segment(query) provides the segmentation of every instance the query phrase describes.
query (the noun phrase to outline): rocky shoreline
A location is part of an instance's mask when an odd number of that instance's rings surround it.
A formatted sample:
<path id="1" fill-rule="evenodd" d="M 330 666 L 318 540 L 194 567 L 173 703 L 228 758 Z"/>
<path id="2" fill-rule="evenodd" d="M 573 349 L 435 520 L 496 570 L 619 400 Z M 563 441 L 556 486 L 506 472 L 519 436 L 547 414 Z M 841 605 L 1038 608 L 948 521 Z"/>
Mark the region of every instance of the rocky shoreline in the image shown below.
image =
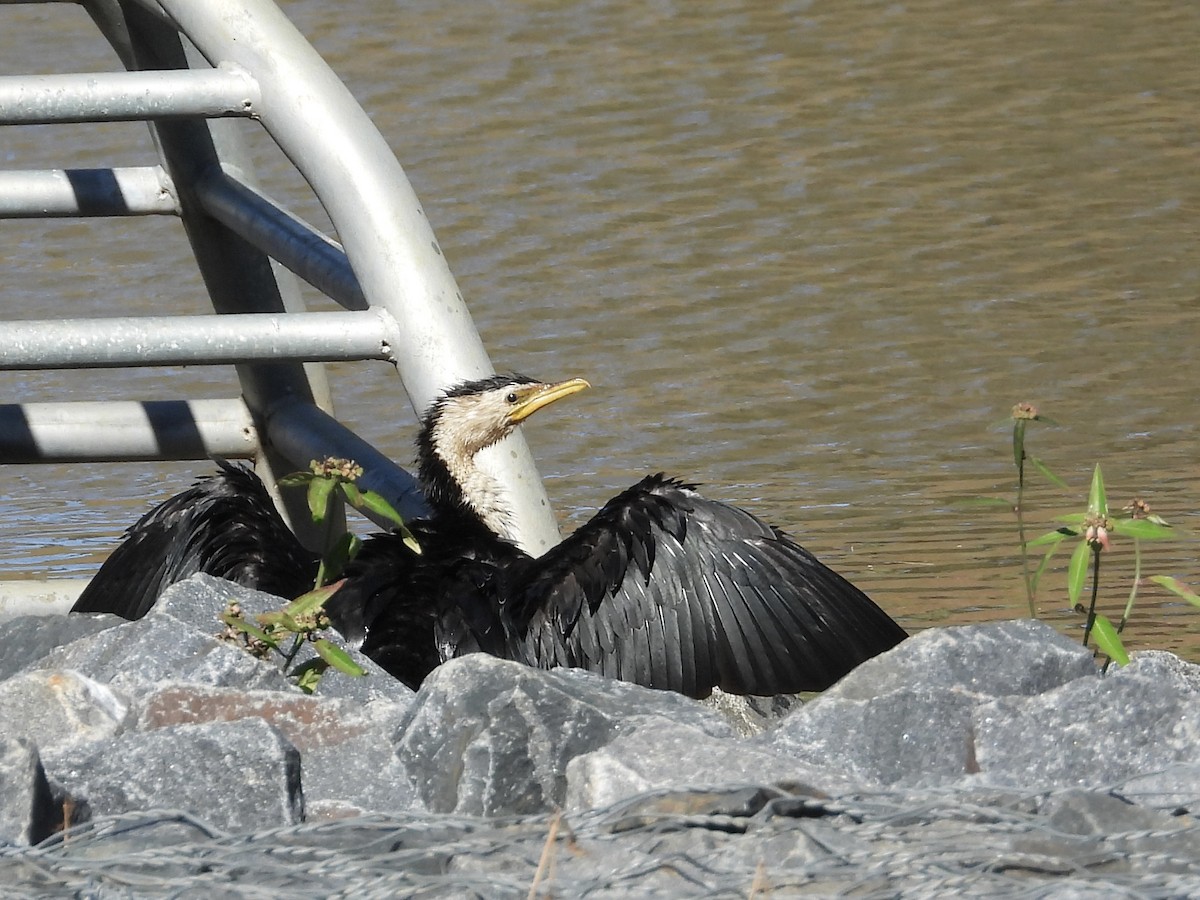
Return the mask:
<path id="1" fill-rule="evenodd" d="M 1200 801 L 1200 668 L 1161 651 L 1138 654 L 1129 666 L 1101 677 L 1089 653 L 1043 624 L 1025 621 L 926 631 L 856 670 L 815 701 L 716 699 L 702 703 L 572 670 L 542 672 L 490 657 L 470 656 L 441 666 L 415 694 L 364 660 L 366 679 L 329 675 L 314 696 L 302 694 L 274 666 L 219 638 L 216 616 L 234 596 L 251 613 L 281 606 L 277 599 L 199 575 L 171 589 L 152 613 L 135 624 L 107 616 L 21 617 L 0 625 L 0 874 L 9 896 L 256 896 L 742 896 L 787 893 L 936 896 L 942 893 L 1174 897 L 1200 893 L 1200 830 L 1193 817 Z"/>

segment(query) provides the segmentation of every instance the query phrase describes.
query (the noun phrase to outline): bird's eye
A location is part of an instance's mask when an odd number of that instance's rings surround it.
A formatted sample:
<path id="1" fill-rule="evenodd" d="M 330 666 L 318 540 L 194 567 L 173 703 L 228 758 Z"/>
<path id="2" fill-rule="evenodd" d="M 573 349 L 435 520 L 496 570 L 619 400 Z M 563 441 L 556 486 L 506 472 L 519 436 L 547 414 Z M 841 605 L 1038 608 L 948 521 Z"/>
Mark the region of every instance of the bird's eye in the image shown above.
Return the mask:
<path id="1" fill-rule="evenodd" d="M 511 404 L 515 404 L 518 400 L 518 396 L 516 392 L 509 392 L 506 396 L 506 402 Z"/>

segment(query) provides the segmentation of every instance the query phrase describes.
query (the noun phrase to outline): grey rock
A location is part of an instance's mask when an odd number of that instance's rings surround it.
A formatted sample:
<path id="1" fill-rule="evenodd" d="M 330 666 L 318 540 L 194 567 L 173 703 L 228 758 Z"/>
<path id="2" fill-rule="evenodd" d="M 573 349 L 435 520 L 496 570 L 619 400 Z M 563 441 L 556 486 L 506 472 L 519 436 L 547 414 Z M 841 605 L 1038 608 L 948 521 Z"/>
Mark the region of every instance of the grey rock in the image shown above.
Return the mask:
<path id="1" fill-rule="evenodd" d="M 37 662 L 54 649 L 77 640 L 124 623 L 124 619 L 111 615 L 96 615 L 50 616 L 22 616 L 0 623 L 0 680 L 6 679 Z"/>
<path id="2" fill-rule="evenodd" d="M 763 749 L 785 754 L 813 768 L 835 771 L 865 787 L 903 783 L 936 783 L 953 780 L 975 769 L 971 754 L 971 715 L 978 701 L 971 693 L 941 688 L 927 689 L 914 687 L 897 689 L 869 700 L 822 698 L 808 705 L 758 742 Z"/>
<path id="3" fill-rule="evenodd" d="M 165 616 L 148 617 L 127 623 L 51 651 L 33 669 L 74 669 L 92 679 L 133 694 L 168 680 L 263 689 L 296 690 L 276 666 L 255 658 L 237 646 L 220 640 L 215 636 L 216 628 L 210 633 L 194 631 Z"/>
<path id="4" fill-rule="evenodd" d="M 416 795 L 394 750 L 392 738 L 412 703 L 379 700 L 364 704 L 343 699 L 185 684 L 166 684 L 138 700 L 135 711 L 137 728 L 147 730 L 205 723 L 262 720 L 277 728 L 300 753 L 305 806 L 310 815 L 316 810 L 337 810 L 344 815 L 371 812 L 392 813 L 415 806 Z"/>
<path id="5" fill-rule="evenodd" d="M 1186 661 L 1167 651 L 1143 650 L 1134 653 L 1128 666 L 1112 668 L 1108 677 L 1124 677 L 1130 675 L 1139 675 L 1156 679 L 1162 685 L 1185 692 L 1200 694 L 1200 666 Z"/>
<path id="6" fill-rule="evenodd" d="M 1179 762 L 1153 771 L 1137 773 L 1122 780 L 1120 784 L 1111 787 L 1108 793 L 1143 807 L 1180 813 L 1187 813 L 1193 816 L 1200 810 L 1200 762 Z"/>
<path id="7" fill-rule="evenodd" d="M 275 727 L 255 718 L 235 722 L 177 726 L 149 731 L 130 731 L 108 740 L 43 755 L 47 774 L 76 796 L 84 798 L 97 817 L 155 808 L 183 810 L 220 829 L 237 832 L 298 823 L 304 816 L 299 753 Z"/>
<path id="8" fill-rule="evenodd" d="M 801 697 L 792 693 L 772 696 L 756 696 L 727 694 L 716 687 L 708 698 L 701 699 L 700 703 L 720 713 L 732 727 L 737 734 L 744 737 L 758 735 L 772 728 L 803 704 Z"/>
<path id="9" fill-rule="evenodd" d="M 199 574 L 168 588 L 148 614 L 147 619 L 163 618 L 203 636 L 214 636 L 225 628 L 218 618 L 231 602 L 238 603 L 246 617 L 253 621 L 254 616 L 282 608 L 288 600 L 207 575 Z M 349 654 L 367 673 L 362 677 L 354 677 L 328 670 L 317 689 L 324 697 L 337 697 L 366 703 L 378 700 L 409 702 L 415 693 L 356 649 L 346 645 L 334 631 L 330 630 L 325 636 Z M 316 653 L 309 645 L 301 648 L 294 661 L 294 665 L 300 665 L 315 657 Z M 274 658 L 265 663 L 278 668 Z M 261 687 L 272 688 L 269 683 Z"/>
<path id="10" fill-rule="evenodd" d="M 895 648 L 860 665 L 820 697 L 823 703 L 832 698 L 867 700 L 901 688 L 955 689 L 982 696 L 1035 695 L 1098 671 L 1091 652 L 1041 621 L 1017 620 L 978 625 L 931 629 L 910 637 Z"/>
<path id="11" fill-rule="evenodd" d="M 61 807 L 57 808 L 35 745 L 26 739 L 0 738 L 0 841 L 26 845 L 39 843 L 62 823 Z"/>
<path id="12" fill-rule="evenodd" d="M 1143 808 L 1112 794 L 1079 789 L 1069 789 L 1049 794 L 1037 804 L 1036 812 L 1045 817 L 1048 825 L 1056 831 L 1076 835 L 1109 835 L 1140 831 L 1166 831 L 1178 829 L 1181 824 L 1177 817 L 1163 810 Z"/>
<path id="13" fill-rule="evenodd" d="M 604 807 L 649 791 L 701 789 L 719 785 L 781 783 L 793 786 L 803 785 L 814 794 L 841 792 L 859 786 L 839 771 L 808 765 L 786 754 L 740 739 L 719 738 L 665 719 L 652 719 L 617 737 L 602 748 L 575 757 L 566 764 L 567 787 L 563 805 L 568 812 Z"/>
<path id="14" fill-rule="evenodd" d="M 809 766 L 838 771 L 866 786 L 898 784 L 934 784 L 947 782 L 978 771 L 972 733 L 974 709 L 988 698 L 1013 695 L 1030 696 L 1079 679 L 1098 681 L 1097 670 L 1090 653 L 1044 624 L 1027 620 L 932 630 L 913 636 L 888 652 L 864 663 L 819 697 L 798 710 L 758 742 L 765 748 L 790 755 Z"/>
<path id="15" fill-rule="evenodd" d="M 579 670 L 542 671 L 478 653 L 445 663 L 424 682 L 398 741 L 398 753 L 429 810 L 489 816 L 543 811 L 564 803 L 566 792 L 566 766 L 574 757 L 597 749 L 653 718 L 667 719 L 713 737 L 732 738 L 732 729 L 720 716 L 686 697 L 610 680 Z"/>
<path id="16" fill-rule="evenodd" d="M 1200 726 L 1200 698 L 1191 690 L 1132 672 L 1119 677 L 1081 679 L 1033 698 L 999 698 L 980 705 L 973 713 L 974 747 L 981 778 L 990 784 L 1048 788 L 1079 787 L 1104 787 L 1194 761 Z M 1167 797 L 1169 806 L 1194 802 L 1200 781 L 1180 782 L 1177 794 Z"/>
<path id="17" fill-rule="evenodd" d="M 71 670 L 42 670 L 22 673 L 0 683 L 0 722 L 4 722 L 6 735 L 29 738 L 44 752 L 74 743 L 94 741 L 115 735 L 124 728 L 128 717 L 128 704 L 126 699 L 108 687 Z"/>
<path id="18" fill-rule="evenodd" d="M 224 627 L 219 618 L 230 602 L 237 602 L 248 617 L 281 608 L 288 601 L 270 594 L 244 587 L 226 580 L 203 574 L 198 574 L 167 588 L 147 614 L 147 618 L 156 617 L 168 617 L 201 633 L 216 634 Z"/>

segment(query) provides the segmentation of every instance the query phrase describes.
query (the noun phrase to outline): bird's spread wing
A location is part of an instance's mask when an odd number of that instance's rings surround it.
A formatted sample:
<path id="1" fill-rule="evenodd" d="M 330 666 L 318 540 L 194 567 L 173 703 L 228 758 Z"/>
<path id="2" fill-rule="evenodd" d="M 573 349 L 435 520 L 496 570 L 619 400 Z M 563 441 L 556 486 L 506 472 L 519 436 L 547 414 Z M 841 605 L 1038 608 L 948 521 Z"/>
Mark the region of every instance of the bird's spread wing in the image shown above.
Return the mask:
<path id="1" fill-rule="evenodd" d="M 584 667 L 616 678 L 703 697 L 716 685 L 732 693 L 770 694 L 824 689 L 861 662 L 897 644 L 906 634 L 868 597 L 789 538 L 741 509 L 703 498 L 692 487 L 660 476 L 650 476 L 609 502 L 587 525 L 542 557 L 509 567 L 503 574 L 503 591 L 514 655 L 534 665 Z"/>
<path id="2" fill-rule="evenodd" d="M 128 529 L 124 540 L 105 562 L 71 609 L 75 612 L 110 612 L 131 620 L 145 616 L 165 588 L 200 571 L 284 597 L 295 596 L 311 587 L 317 564 L 314 556 L 303 548 L 276 511 L 263 484 L 251 470 L 221 462 L 219 473 L 204 477 L 192 487 L 154 508 Z"/>

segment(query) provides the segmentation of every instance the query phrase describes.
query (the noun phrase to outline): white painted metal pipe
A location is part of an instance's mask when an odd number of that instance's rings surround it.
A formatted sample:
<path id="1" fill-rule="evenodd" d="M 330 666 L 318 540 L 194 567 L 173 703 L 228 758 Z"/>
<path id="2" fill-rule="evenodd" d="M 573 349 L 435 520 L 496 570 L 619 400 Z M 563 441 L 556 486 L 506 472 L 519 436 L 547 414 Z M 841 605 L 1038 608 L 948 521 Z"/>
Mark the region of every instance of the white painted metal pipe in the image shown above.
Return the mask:
<path id="1" fill-rule="evenodd" d="M 0 218 L 87 217 L 112 216 L 178 215 L 179 208 L 169 176 L 160 166 L 102 169 L 60 169 L 29 171 L 12 170 L 0 171 Z"/>
<path id="2" fill-rule="evenodd" d="M 235 65 L 255 74 L 262 97 L 256 115 L 323 201 L 369 304 L 386 308 L 400 325 L 400 340 L 393 352 L 415 410 L 422 411 L 450 384 L 491 373 L 492 367 L 431 227 L 404 172 L 378 130 L 348 90 L 280 10 L 268 0 L 157 0 L 157 6 L 166 11 L 213 66 Z M 540 553 L 558 541 L 557 527 L 523 435 L 509 437 L 500 452 L 490 455 L 490 466 L 509 492 L 521 543 L 532 553 Z"/>
<path id="3" fill-rule="evenodd" d="M 240 398 L 167 401 L 87 401 L 32 403 L 0 405 L 0 456 L 6 463 L 97 462 L 140 460 L 192 460 L 210 457 L 251 458 L 259 451 L 259 438 L 248 410 Z"/>
<path id="4" fill-rule="evenodd" d="M 256 83 L 245 69 L 230 63 L 213 69 L 46 75 L 40 76 L 0 76 L 0 125 L 142 120 L 186 116 L 217 117 L 254 115 L 261 98 Z"/>
<path id="5" fill-rule="evenodd" d="M 228 364 L 267 360 L 337 361 L 374 359 L 392 361 L 399 328 L 384 309 L 354 312 L 138 317 L 20 321 L 4 323 L 4 339 L 0 346 L 0 370 L 14 370 Z"/>

